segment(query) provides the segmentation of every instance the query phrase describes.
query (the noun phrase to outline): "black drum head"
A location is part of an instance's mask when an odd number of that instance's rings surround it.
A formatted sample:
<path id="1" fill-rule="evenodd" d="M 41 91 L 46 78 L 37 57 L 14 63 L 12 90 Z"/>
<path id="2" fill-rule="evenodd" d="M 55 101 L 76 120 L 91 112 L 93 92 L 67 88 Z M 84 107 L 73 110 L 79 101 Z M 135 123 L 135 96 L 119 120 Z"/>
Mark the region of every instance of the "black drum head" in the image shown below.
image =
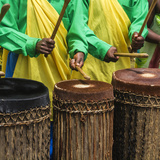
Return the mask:
<path id="1" fill-rule="evenodd" d="M 3 113 L 17 112 L 20 111 L 29 110 L 30 108 L 34 108 L 48 105 L 49 103 L 49 94 L 48 89 L 43 83 L 31 80 L 26 79 L 14 78 L 3 78 L 1 79 L 0 80 L 0 112 Z"/>

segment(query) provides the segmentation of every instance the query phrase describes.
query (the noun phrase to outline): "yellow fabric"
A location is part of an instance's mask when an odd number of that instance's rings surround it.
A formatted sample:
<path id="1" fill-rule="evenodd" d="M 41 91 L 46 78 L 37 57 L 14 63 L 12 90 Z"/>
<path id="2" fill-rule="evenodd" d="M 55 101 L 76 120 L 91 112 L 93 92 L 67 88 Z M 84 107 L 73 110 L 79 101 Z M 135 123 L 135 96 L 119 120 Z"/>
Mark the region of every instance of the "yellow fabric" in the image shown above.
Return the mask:
<path id="1" fill-rule="evenodd" d="M 28 56 L 19 55 L 19 57 L 16 65 L 15 70 L 13 77 L 24 78 L 29 79 L 36 80 L 41 82 L 48 87 L 50 95 L 50 100 L 52 100 L 52 91 L 53 93 L 55 83 L 60 82 L 58 81 L 66 80 L 70 78 L 70 71 L 68 65 L 68 58 L 67 49 L 66 38 L 67 32 L 62 23 L 61 24 L 55 38 L 56 46 L 53 51 L 51 55 L 50 54 L 47 58 L 43 56 L 45 55 L 40 55 L 36 58 L 31 58 Z M 43 38 L 47 38 L 51 36 L 53 30 L 59 16 L 57 12 L 56 11 L 47 0 L 28 0 L 27 9 L 27 23 L 26 34 L 30 36 L 30 37 Z"/>
<path id="2" fill-rule="evenodd" d="M 95 35 L 100 39 L 117 48 L 118 52 L 124 53 L 128 52 L 128 47 L 130 43 L 128 35 L 128 29 L 131 23 L 128 17 L 121 6 L 120 5 L 117 0 L 90 0 L 89 13 L 89 20 L 88 25 L 90 29 L 94 31 Z M 88 55 L 88 56 L 83 67 L 84 72 L 85 72 L 90 76 L 92 80 L 96 80 L 103 81 L 109 83 L 111 83 L 112 77 L 112 73 L 117 70 L 126 68 L 130 68 L 130 59 L 128 58 L 121 58 L 115 63 L 112 62 L 108 63 L 99 60 L 90 55 Z M 76 78 L 83 79 L 79 72 L 73 71 L 72 74 L 72 79 Z"/>
<path id="3" fill-rule="evenodd" d="M 3 53 L 2 58 L 3 61 L 2 66 L 2 70 L 5 74 L 6 69 L 6 65 L 9 51 L 5 49 L 3 49 Z"/>

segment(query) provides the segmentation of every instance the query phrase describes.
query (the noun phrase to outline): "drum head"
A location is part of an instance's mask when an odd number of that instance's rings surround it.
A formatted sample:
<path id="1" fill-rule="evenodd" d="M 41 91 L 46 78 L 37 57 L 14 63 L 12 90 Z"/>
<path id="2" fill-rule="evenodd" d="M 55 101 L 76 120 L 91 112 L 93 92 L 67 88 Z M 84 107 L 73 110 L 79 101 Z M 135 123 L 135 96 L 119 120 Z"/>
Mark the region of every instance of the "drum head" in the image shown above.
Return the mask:
<path id="1" fill-rule="evenodd" d="M 106 99 L 114 99 L 113 93 L 113 89 L 112 85 L 109 84 L 104 82 L 88 80 L 71 80 L 67 81 L 62 81 L 56 84 L 55 87 L 54 92 L 59 98 L 63 100 L 80 101 L 86 101 L 84 100 L 91 101 L 98 101 Z"/>
<path id="2" fill-rule="evenodd" d="M 148 95 L 156 96 L 160 96 L 160 71 L 159 69 L 151 68 L 133 68 L 129 69 L 119 70 L 113 73 L 113 78 L 112 82 L 114 89 L 126 91 Z"/>
<path id="3" fill-rule="evenodd" d="M 5 113 L 16 112 L 21 111 L 28 110 L 31 108 L 39 107 L 48 105 L 49 103 L 49 95 L 48 88 L 41 83 L 36 81 L 24 79 L 12 78 L 3 78 L 1 79 L 0 80 L 0 112 Z"/>

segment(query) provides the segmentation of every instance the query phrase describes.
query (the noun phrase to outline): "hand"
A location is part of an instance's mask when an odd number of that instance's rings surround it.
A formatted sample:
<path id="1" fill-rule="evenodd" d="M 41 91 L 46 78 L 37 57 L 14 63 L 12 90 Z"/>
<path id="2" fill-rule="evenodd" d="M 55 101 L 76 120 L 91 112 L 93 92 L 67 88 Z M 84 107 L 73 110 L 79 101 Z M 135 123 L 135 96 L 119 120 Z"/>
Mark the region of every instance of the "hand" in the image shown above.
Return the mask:
<path id="1" fill-rule="evenodd" d="M 47 55 L 51 54 L 51 53 L 53 49 L 54 47 L 55 49 L 55 41 L 50 38 L 43 38 L 43 39 L 38 42 L 37 41 L 36 48 L 36 53 L 44 54 Z"/>
<path id="2" fill-rule="evenodd" d="M 82 52 L 78 52 L 74 55 L 73 59 L 70 60 L 70 67 L 72 70 L 76 70 L 76 66 L 79 66 L 81 68 L 83 66 L 84 62 L 84 53 Z"/>
<path id="3" fill-rule="evenodd" d="M 136 52 L 136 51 L 142 47 L 143 47 L 144 43 L 144 38 L 142 36 L 138 36 L 138 33 L 136 32 L 134 32 L 132 36 L 132 42 L 131 47 L 132 45 L 132 51 Z"/>
<path id="4" fill-rule="evenodd" d="M 117 53 L 117 49 L 116 48 L 112 46 L 108 51 L 105 56 L 104 61 L 109 63 L 109 62 L 113 61 L 111 62 L 115 62 L 120 58 L 118 56 L 114 56 L 114 53 Z"/>

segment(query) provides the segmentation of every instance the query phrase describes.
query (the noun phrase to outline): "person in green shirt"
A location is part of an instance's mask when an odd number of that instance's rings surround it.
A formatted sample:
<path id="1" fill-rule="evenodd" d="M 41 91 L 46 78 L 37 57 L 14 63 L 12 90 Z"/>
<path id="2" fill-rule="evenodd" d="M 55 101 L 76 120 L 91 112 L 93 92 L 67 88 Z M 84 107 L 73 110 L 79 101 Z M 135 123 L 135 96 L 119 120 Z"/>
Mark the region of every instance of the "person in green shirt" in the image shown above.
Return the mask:
<path id="1" fill-rule="evenodd" d="M 125 65 L 125 61 L 124 63 L 123 61 L 122 68 L 120 63 L 116 62 L 119 58 L 120 57 L 116 57 L 113 55 L 115 52 L 119 52 L 123 51 L 118 49 L 118 45 L 116 46 L 113 42 L 112 44 L 112 39 L 111 37 L 109 42 L 106 37 L 102 35 L 109 34 L 104 31 L 103 29 L 101 32 L 101 36 L 100 34 L 97 39 L 96 35 L 96 27 L 101 29 L 101 23 L 103 22 L 98 20 L 102 17 L 99 17 L 95 14 L 93 17 L 90 10 L 89 12 L 89 8 L 95 8 L 94 11 L 96 10 L 97 6 L 98 5 L 102 5 L 100 4 L 105 2 L 103 1 L 99 1 L 98 0 L 97 5 L 92 5 L 93 1 L 91 0 L 86 0 L 85 7 L 86 5 L 86 12 L 88 12 L 88 14 L 86 17 L 86 25 L 85 27 L 87 28 L 90 21 L 90 17 L 91 15 L 93 19 L 92 24 L 90 23 L 93 27 L 95 20 L 98 24 L 97 26 L 92 28 L 94 32 L 87 30 L 86 35 L 87 38 L 89 43 L 88 42 L 89 53 L 96 58 L 102 61 L 108 62 L 112 61 L 115 62 L 115 67 L 114 65 L 115 70 L 125 68 L 129 67 L 131 65 Z M 127 29 L 129 39 L 132 47 L 134 51 L 138 50 L 139 49 L 143 46 L 145 37 L 146 37 L 148 33 L 147 26 L 143 31 L 142 36 L 138 36 L 138 31 L 139 33 L 141 27 L 148 12 L 148 4 L 147 0 L 116 0 L 111 1 L 109 0 L 105 0 L 106 3 L 110 3 L 111 6 L 113 3 L 123 10 L 121 13 L 125 12 L 130 22 Z M 70 63 L 70 67 L 75 70 L 75 66 L 78 65 L 81 67 L 83 66 L 84 62 L 83 54 L 78 53 L 70 56 L 73 58 Z M 96 61 L 95 65 L 91 65 L 94 67 L 86 67 L 86 74 L 89 70 L 93 70 L 87 74 L 91 74 L 92 74 L 96 68 L 97 67 L 96 65 L 102 64 L 102 62 L 98 62 L 94 59 Z M 124 21 L 124 18 L 117 13 L 117 19 L 119 22 Z M 105 11 L 105 7 L 103 12 L 103 9 L 101 10 L 101 14 L 105 14 L 109 16 L 110 16 L 110 12 L 106 9 L 106 13 L 104 13 Z M 94 75 L 92 79 L 105 81 L 104 79 L 100 79 L 98 78 Z M 106 26 L 106 28 L 111 26 L 114 22 L 110 21 L 112 22 L 108 22 L 110 26 Z M 96 70 L 102 73 L 101 75 L 104 74 L 104 71 L 101 72 L 101 70 Z M 120 33 L 117 31 L 118 32 L 113 35 L 116 36 Z M 112 73 L 112 72 L 108 73 L 105 73 L 110 75 L 110 78 Z M 124 44 L 120 43 L 122 41 L 116 42 L 121 44 L 119 46 Z M 115 31 L 116 29 L 115 25 L 113 25 L 113 30 L 115 27 Z M 102 69 L 107 66 L 101 66 Z M 114 8 L 110 11 L 114 12 Z M 104 41 L 99 41 L 99 39 L 103 40 Z M 126 29 L 122 27 L 122 30 Z M 127 62 L 129 60 L 126 60 L 126 64 Z M 104 8 L 102 7 L 104 4 L 100 8 Z M 96 47 L 97 45 L 98 43 L 98 47 Z M 92 63 L 90 60 L 90 64 Z M 116 69 L 116 65 L 118 66 Z M 115 11 L 116 13 L 116 8 Z M 128 45 L 129 47 L 129 42 Z M 87 63 L 89 66 L 88 62 Z"/>
<path id="2" fill-rule="evenodd" d="M 8 59 L 9 63 L 8 62 L 6 73 L 6 77 L 12 77 L 14 70 L 14 66 L 16 65 L 16 61 L 18 57 L 18 54 L 22 54 L 25 56 L 29 55 L 31 57 L 38 57 L 40 53 L 41 54 L 50 54 L 54 47 L 55 46 L 54 41 L 47 37 L 43 39 L 30 37 L 25 34 L 26 29 L 27 25 L 27 0 L 14 0 L 16 1 L 8 0 L 1 0 L 0 3 L 1 6 L 6 3 L 9 3 L 11 7 L 5 18 L 3 20 L 0 25 L 0 45 L 4 48 L 10 51 Z M 63 20 L 64 25 L 68 32 L 68 40 L 72 49 L 71 52 L 78 53 L 76 52 L 80 51 L 86 54 L 87 54 L 87 43 L 84 38 L 82 32 L 83 34 L 83 27 L 80 23 L 76 23 L 81 21 L 81 10 L 83 10 L 83 8 L 82 4 L 80 0 L 71 0 L 71 1 L 68 6 L 64 15 Z M 60 13 L 63 6 L 64 0 L 48 0 L 49 3 L 55 8 L 58 13 Z M 71 29 L 72 33 L 71 38 L 69 38 L 69 33 Z"/>

